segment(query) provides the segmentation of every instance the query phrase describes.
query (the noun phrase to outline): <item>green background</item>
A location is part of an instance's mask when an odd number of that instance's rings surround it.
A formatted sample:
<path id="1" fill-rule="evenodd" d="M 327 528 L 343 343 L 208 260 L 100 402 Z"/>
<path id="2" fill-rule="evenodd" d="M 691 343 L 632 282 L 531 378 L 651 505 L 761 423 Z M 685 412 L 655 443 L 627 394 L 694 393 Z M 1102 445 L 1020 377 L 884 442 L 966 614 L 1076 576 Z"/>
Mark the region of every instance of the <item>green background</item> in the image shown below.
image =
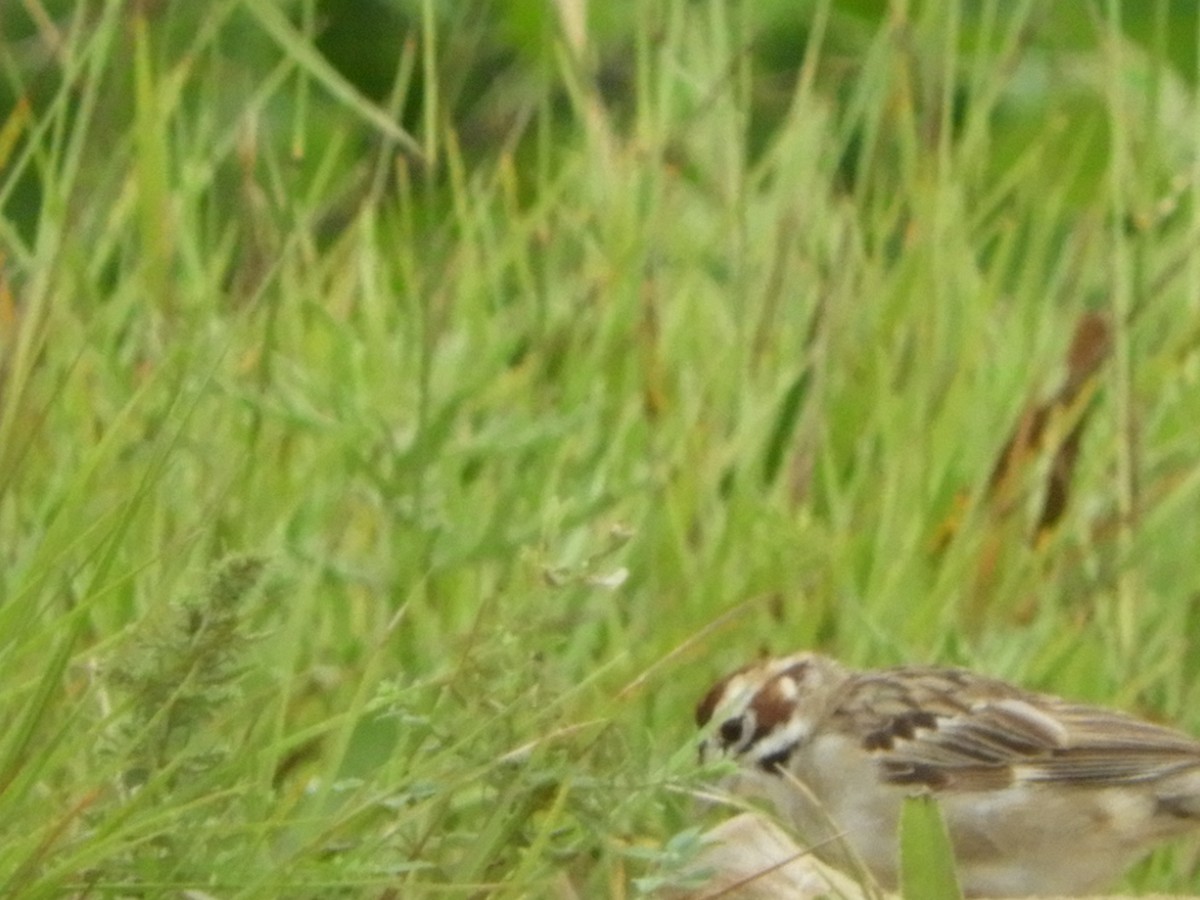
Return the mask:
<path id="1" fill-rule="evenodd" d="M 699 829 L 729 813 L 698 810 L 693 706 L 714 678 L 762 653 L 817 647 L 859 666 L 924 661 L 963 664 L 1040 689 L 1123 708 L 1200 734 L 1197 549 L 1200 544 L 1200 264 L 1197 215 L 1197 6 L 1190 2 L 1017 2 L 434 0 L 14 1 L 0 4 L 0 894 L 19 896 L 427 896 L 635 896 L 678 878 Z M 1081 389 L 1064 400 L 1071 338 L 1081 321 L 1107 322 L 1107 355 Z M 1129 876 L 1137 887 L 1200 887 L 1186 853 L 1165 851 Z M 1005 444 L 1040 407 L 1046 427 L 1014 457 L 1003 492 L 989 481 Z M 1067 495 L 1050 527 L 1038 528 L 1055 473 Z"/>

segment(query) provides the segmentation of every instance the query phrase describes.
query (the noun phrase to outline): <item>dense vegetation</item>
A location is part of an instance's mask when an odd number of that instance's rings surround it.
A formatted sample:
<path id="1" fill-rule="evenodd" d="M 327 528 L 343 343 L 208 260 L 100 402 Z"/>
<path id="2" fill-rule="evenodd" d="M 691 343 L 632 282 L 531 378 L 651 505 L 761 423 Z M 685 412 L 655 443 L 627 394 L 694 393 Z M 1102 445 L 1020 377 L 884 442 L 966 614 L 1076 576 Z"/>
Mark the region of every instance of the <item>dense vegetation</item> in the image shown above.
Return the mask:
<path id="1" fill-rule="evenodd" d="M 1127 708 L 1199 733 L 1200 337 L 1196 11 L 1194 3 L 822 0 L 657 0 L 637 3 L 246 0 L 8 0 L 0 9 L 0 730 L 0 894 L 7 896 L 481 896 L 634 896 L 670 879 L 715 811 L 697 812 L 692 706 L 712 678 L 762 651 L 817 647 L 861 665 L 923 659 L 965 664 L 1033 686 Z M 1200 887 L 1183 852 L 1164 851 L 1131 876 L 1138 887 Z"/>

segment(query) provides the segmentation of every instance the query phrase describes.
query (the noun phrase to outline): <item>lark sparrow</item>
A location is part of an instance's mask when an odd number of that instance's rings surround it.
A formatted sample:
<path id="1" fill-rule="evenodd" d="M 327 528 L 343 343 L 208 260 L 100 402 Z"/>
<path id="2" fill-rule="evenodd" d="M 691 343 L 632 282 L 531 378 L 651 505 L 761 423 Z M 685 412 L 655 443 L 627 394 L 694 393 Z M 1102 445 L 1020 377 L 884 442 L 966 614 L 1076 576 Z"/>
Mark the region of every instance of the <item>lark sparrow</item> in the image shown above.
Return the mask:
<path id="1" fill-rule="evenodd" d="M 968 896 L 1015 896 L 1080 893 L 1104 885 L 1158 841 L 1200 825 L 1200 742 L 1185 734 L 1117 712 L 1026 691 L 1007 683 L 959 669 L 914 666 L 858 672 L 818 654 L 802 653 L 752 664 L 719 680 L 698 705 L 697 723 L 712 728 L 700 746 L 702 759 L 728 755 L 740 764 L 733 790 L 764 794 L 819 854 L 842 866 L 860 861 L 884 887 L 896 886 L 898 871 L 897 823 L 904 796 L 927 791 L 938 798 L 955 852 L 961 886 Z"/>

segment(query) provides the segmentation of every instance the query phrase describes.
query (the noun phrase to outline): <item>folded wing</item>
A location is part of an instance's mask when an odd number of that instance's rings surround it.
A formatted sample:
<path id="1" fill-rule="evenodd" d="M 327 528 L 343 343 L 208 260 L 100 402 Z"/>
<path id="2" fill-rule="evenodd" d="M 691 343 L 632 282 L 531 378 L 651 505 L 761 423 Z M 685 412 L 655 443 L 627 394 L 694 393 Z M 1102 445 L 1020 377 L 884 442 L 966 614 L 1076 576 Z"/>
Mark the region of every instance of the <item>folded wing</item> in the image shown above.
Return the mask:
<path id="1" fill-rule="evenodd" d="M 1116 712 L 1026 692 L 1011 685 L 955 669 L 907 668 L 859 675 L 846 685 L 831 715 L 832 726 L 854 737 L 880 761 L 887 782 L 941 791 L 996 789 L 1015 782 L 1055 782 L 1098 787 L 1153 782 L 1200 768 L 1200 742 L 1185 734 Z"/>

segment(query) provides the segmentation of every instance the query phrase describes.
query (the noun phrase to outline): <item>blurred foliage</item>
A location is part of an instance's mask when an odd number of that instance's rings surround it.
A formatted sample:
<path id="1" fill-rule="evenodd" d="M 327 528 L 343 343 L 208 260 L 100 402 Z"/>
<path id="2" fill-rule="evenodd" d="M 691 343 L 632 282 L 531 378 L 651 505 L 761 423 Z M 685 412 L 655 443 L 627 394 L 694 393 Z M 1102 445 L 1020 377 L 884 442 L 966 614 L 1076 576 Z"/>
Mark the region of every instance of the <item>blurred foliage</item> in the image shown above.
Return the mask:
<path id="1" fill-rule="evenodd" d="M 505 150 L 519 154 L 539 136 L 529 126 L 536 111 L 559 109 L 564 122 L 573 117 L 562 69 L 571 65 L 597 85 L 613 113 L 632 110 L 635 33 L 648 22 L 652 36 L 669 4 L 587 4 L 587 58 L 569 61 L 561 37 L 563 10 L 576 5 L 548 0 L 481 0 L 469 4 L 436 0 L 295 0 L 275 4 L 360 94 L 392 110 L 402 128 L 425 139 L 431 122 L 450 130 L 468 157 L 488 157 Z M 1115 8 L 1124 31 L 1150 60 L 1163 60 L 1189 86 L 1197 81 L 1198 6 L 1190 0 L 1123 0 L 1041 4 L 1029 14 L 994 0 L 971 0 L 960 5 L 961 16 L 946 15 L 945 27 L 955 29 L 965 64 L 948 73 L 954 84 L 914 83 L 915 95 L 897 101 L 915 103 L 917 114 L 936 122 L 942 97 L 951 97 L 960 112 L 987 86 L 973 81 L 973 73 L 1005 61 L 1011 74 L 993 111 L 998 141 L 991 156 L 997 173 L 1011 167 L 1033 132 L 1050 120 L 1060 121 L 1064 157 L 1076 163 L 1077 200 L 1088 198 L 1107 156 L 1106 125 L 1095 79 L 1080 75 L 1078 57 L 1099 48 L 1110 12 Z M 728 15 L 747 60 L 749 113 L 746 123 L 752 152 L 762 152 L 785 119 L 816 26 L 823 29 L 821 63 L 815 75 L 819 90 L 836 97 L 853 91 L 859 69 L 895 17 L 919 18 L 926 3 L 889 4 L 883 0 L 769 0 L 759 3 L 729 3 Z M 54 48 L 67 30 L 86 28 L 103 4 L 78 0 L 31 0 L 0 5 L 7 77 L 0 82 L 0 123 L 9 118 L 19 98 L 30 103 L 36 115 L 54 97 L 63 76 Z M 208 52 L 219 55 L 227 96 L 198 98 L 202 102 L 233 107 L 279 63 L 279 49 L 237 2 L 223 3 L 227 25 Z M 205 4 L 145 0 L 127 4 L 127 19 L 147 18 L 159 65 L 166 68 L 190 65 L 185 55 L 209 9 Z M 18 171 L 1 196 L 3 212 L 23 235 L 31 235 L 42 199 L 36 165 Z M 129 89 L 106 92 L 94 142 L 98 148 L 132 116 Z M 847 143 L 844 172 L 852 185 L 863 162 L 858 136 Z M 287 118 L 296 111 L 280 109 L 265 139 L 288 143 Z M 425 117 L 426 79 L 432 70 L 438 75 L 436 118 Z M 903 30 L 892 35 L 915 57 L 930 51 Z M 365 130 L 358 142 L 360 156 L 374 141 Z M 897 91 L 909 90 L 904 73 L 896 72 Z M 425 42 L 432 34 L 435 53 L 427 58 Z M 436 178 L 446 178 L 445 166 L 432 165 Z M 1010 34 L 1010 20 L 1023 23 L 1020 33 Z M 937 71 L 927 62 L 913 71 Z M 403 97 L 394 96 L 404 78 Z M 334 118 L 329 128 L 345 127 Z"/>
<path id="2" fill-rule="evenodd" d="M 967 663 L 1053 690 L 1194 721 L 1193 593 L 1178 566 L 1196 547 L 1196 274 L 1178 277 L 1193 257 L 1197 13 L 1184 3 L 847 0 L 592 0 L 0 0 L 0 547 L 0 718 L 20 723 L 0 736 L 0 865 L 49 897 L 95 890 L 79 880 L 103 859 L 142 864 L 141 847 L 170 846 L 123 896 L 167 885 L 181 847 L 197 848 L 186 883 L 252 896 L 293 896 L 319 884 L 474 885 L 505 877 L 515 896 L 543 896 L 565 865 L 588 897 L 621 887 L 642 839 L 694 826 L 694 810 L 663 791 L 694 777 L 689 711 L 699 685 L 754 650 L 818 645 L 857 663 L 932 657 Z M 279 559 L 295 574 L 270 637 L 249 632 L 240 588 L 170 604 L 190 568 L 238 549 Z M 100 737 L 126 739 L 123 757 L 79 754 Z"/>

